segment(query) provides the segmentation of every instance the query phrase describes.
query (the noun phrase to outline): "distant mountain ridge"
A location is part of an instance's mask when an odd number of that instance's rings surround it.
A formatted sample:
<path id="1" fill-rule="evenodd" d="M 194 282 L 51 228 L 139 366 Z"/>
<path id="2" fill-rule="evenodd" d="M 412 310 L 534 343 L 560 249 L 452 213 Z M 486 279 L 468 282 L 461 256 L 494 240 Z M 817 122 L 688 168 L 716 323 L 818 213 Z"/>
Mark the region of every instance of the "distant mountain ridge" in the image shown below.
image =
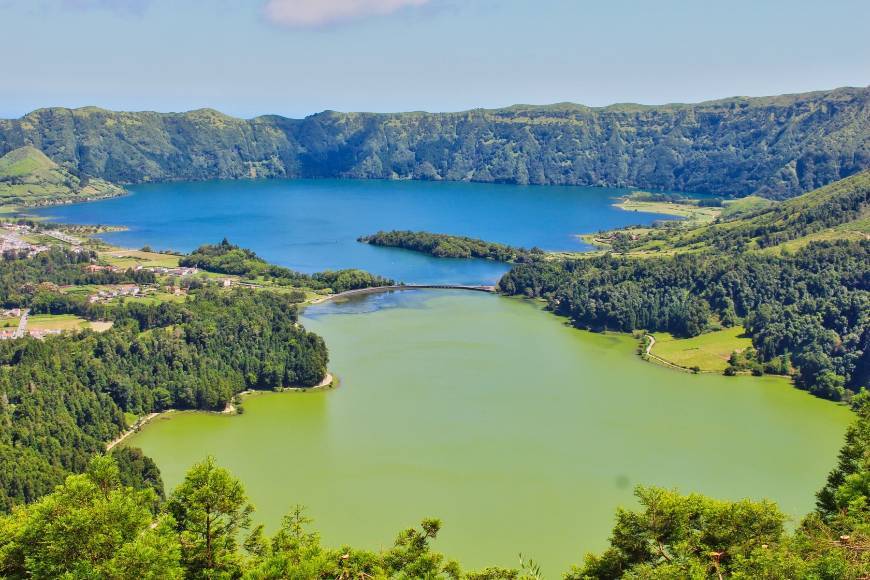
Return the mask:
<path id="1" fill-rule="evenodd" d="M 14 120 L 0 120 L 0 155 L 26 145 L 34 145 L 59 164 L 80 174 L 122 183 L 168 180 L 323 177 L 445 180 L 542 184 L 625 186 L 737 196 L 756 194 L 778 199 L 791 197 L 870 168 L 870 86 L 770 97 L 724 99 L 702 103 L 654 106 L 619 104 L 597 109 L 568 103 L 545 106 L 517 105 L 501 109 L 480 109 L 454 113 L 343 113 L 328 111 L 299 120 L 269 115 L 243 121 L 206 108 L 185 113 L 113 112 L 91 107 L 80 109 L 41 109 Z"/>

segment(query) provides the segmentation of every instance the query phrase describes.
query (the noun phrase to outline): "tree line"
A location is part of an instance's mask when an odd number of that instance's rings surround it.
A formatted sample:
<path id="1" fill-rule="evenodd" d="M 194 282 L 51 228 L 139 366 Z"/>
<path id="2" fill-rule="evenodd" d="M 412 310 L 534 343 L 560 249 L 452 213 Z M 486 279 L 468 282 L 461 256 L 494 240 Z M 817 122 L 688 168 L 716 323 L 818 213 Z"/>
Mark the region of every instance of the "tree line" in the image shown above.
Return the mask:
<path id="1" fill-rule="evenodd" d="M 424 253 L 441 258 L 478 258 L 510 263 L 518 263 L 525 262 L 544 255 L 543 251 L 538 248 L 525 249 L 463 236 L 458 236 L 417 231 L 394 231 L 380 231 L 375 234 L 358 238 L 359 242 L 385 247 L 396 247 Z"/>
<path id="2" fill-rule="evenodd" d="M 180 266 L 195 267 L 211 272 L 241 276 L 250 279 L 262 278 L 275 284 L 298 287 L 306 287 L 316 290 L 329 289 L 336 292 L 372 287 L 392 285 L 395 281 L 357 269 L 349 269 L 321 272 L 310 275 L 294 271 L 288 268 L 271 264 L 258 256 L 252 251 L 232 244 L 225 238 L 221 243 L 213 245 L 204 245 L 180 259 Z"/>

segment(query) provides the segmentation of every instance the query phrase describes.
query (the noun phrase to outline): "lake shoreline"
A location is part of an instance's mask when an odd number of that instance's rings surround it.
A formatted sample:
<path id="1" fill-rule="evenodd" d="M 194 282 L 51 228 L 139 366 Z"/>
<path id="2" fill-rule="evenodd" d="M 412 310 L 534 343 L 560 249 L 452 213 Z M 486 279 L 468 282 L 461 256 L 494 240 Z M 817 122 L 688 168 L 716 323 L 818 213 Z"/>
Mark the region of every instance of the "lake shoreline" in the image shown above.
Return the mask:
<path id="1" fill-rule="evenodd" d="M 231 398 L 223 410 L 219 411 L 202 409 L 167 409 L 157 412 L 152 412 L 140 418 L 130 427 L 106 445 L 106 452 L 108 452 L 139 432 L 148 424 L 159 417 L 174 414 L 188 412 L 215 415 L 240 415 L 239 409 Z M 232 398 L 240 397 L 239 404 L 248 398 L 264 394 L 291 392 L 301 393 L 322 390 L 331 390 L 338 387 L 340 383 L 334 374 L 327 372 L 324 378 L 316 385 L 309 387 L 283 387 L 279 389 L 269 390 L 247 389 L 236 394 Z"/>

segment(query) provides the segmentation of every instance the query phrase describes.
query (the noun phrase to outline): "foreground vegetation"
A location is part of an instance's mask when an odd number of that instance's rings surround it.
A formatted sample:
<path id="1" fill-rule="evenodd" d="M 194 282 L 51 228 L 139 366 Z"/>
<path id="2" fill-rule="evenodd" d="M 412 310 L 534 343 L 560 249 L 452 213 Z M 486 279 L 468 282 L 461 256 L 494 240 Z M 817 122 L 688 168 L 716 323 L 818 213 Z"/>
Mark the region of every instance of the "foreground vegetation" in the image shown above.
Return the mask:
<path id="1" fill-rule="evenodd" d="M 435 234 L 427 232 L 397 231 L 381 232 L 372 235 L 360 237 L 359 242 L 385 247 L 396 247 L 424 253 L 441 258 L 477 258 L 512 263 L 520 263 L 544 256 L 544 251 L 534 247 L 530 250 L 468 237 L 443 234 Z"/>
<path id="2" fill-rule="evenodd" d="M 866 169 L 870 162 L 865 141 L 869 88 L 848 88 L 822 92 L 757 98 L 735 98 L 690 105 L 647 106 L 626 104 L 592 108 L 568 103 L 449 113 L 419 113 L 379 114 L 324 112 L 299 121 L 271 115 L 243 121 L 208 109 L 179 114 L 115 112 L 98 109 L 41 109 L 15 120 L 0 120 L 0 154 L 31 143 L 68 170 L 118 183 L 187 179 L 290 177 L 408 178 L 436 180 L 633 187 L 739 196 L 755 193 L 777 198 L 790 197 Z"/>
<path id="3" fill-rule="evenodd" d="M 539 567 L 521 557 L 518 568 L 491 567 L 478 571 L 464 572 L 458 563 L 433 550 L 442 522 L 425 518 L 419 527 L 401 531 L 390 548 L 378 551 L 345 546 L 336 549 L 324 546 L 302 507 L 293 507 L 271 539 L 253 522 L 254 506 L 249 503 L 243 484 L 209 458 L 191 468 L 180 485 L 164 500 L 160 477 L 153 465 L 137 451 L 126 449 L 110 456 L 95 456 L 81 475 L 69 475 L 61 486 L 30 505 L 17 507 L 10 516 L 0 517 L 0 576 L 11 578 L 275 578 L 447 578 L 477 580 L 541 579 Z M 720 501 L 696 494 L 683 496 L 672 490 L 637 487 L 639 509 L 618 509 L 609 548 L 599 555 L 590 554 L 564 577 L 568 579 L 664 578 L 778 578 L 859 579 L 870 573 L 870 409 L 864 400 L 856 402 L 860 419 L 849 429 L 838 463 L 818 495 L 817 507 L 791 534 L 784 530 L 786 516 L 770 501 Z"/>

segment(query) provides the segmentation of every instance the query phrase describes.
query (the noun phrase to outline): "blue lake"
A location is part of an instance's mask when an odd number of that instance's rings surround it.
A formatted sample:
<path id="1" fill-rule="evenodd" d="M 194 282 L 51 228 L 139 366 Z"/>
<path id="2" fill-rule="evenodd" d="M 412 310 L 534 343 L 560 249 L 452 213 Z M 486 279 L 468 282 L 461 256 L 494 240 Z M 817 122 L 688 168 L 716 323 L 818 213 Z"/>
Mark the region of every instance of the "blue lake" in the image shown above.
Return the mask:
<path id="1" fill-rule="evenodd" d="M 615 198 L 627 190 L 598 188 L 397 181 L 310 180 L 278 181 L 224 181 L 171 183 L 130 186 L 131 195 L 106 201 L 40 209 L 36 213 L 72 223 L 122 225 L 129 230 L 102 235 L 103 239 L 119 246 L 137 248 L 148 244 L 154 248 L 190 251 L 203 243 L 216 243 L 225 237 L 236 244 L 252 249 L 269 261 L 308 273 L 328 269 L 359 268 L 409 283 L 443 283 L 494 284 L 507 269 L 506 265 L 481 260 L 451 260 L 437 259 L 404 250 L 374 247 L 357 242 L 357 237 L 382 230 L 409 229 L 470 236 L 525 247 L 537 246 L 547 250 L 588 250 L 577 234 L 654 221 L 663 216 L 628 212 L 612 206 Z"/>

